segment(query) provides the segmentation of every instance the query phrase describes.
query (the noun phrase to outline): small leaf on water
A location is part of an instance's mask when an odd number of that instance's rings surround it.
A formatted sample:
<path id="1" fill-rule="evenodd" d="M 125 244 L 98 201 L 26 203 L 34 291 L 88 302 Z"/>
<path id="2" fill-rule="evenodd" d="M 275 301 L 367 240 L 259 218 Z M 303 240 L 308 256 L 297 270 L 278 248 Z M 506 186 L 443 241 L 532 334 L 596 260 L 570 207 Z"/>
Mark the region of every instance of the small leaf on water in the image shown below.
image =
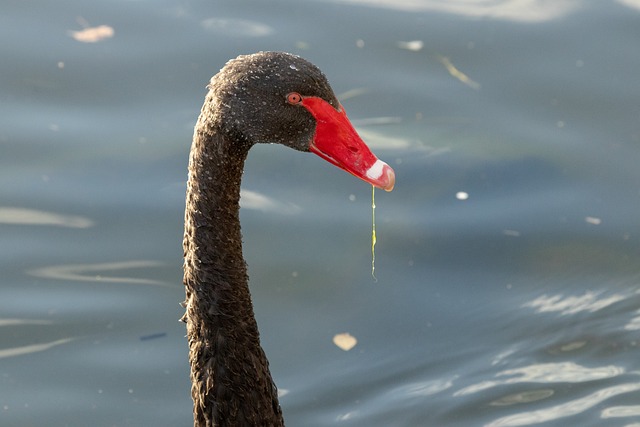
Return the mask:
<path id="1" fill-rule="evenodd" d="M 87 43 L 93 43 L 109 38 L 113 37 L 114 33 L 114 29 L 112 27 L 105 25 L 94 27 L 89 27 L 79 31 L 70 31 L 70 35 L 77 41 Z"/>
<path id="2" fill-rule="evenodd" d="M 337 334 L 333 337 L 333 341 L 336 346 L 345 351 L 351 350 L 357 343 L 357 339 L 348 333 L 340 333 L 342 334 Z"/>

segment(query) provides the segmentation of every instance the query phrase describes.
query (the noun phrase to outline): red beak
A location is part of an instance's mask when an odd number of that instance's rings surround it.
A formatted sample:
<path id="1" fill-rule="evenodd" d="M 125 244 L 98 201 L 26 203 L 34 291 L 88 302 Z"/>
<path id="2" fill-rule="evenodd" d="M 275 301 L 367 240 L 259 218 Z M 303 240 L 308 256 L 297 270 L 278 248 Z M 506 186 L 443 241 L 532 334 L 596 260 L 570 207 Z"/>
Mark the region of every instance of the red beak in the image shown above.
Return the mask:
<path id="1" fill-rule="evenodd" d="M 314 153 L 333 164 L 376 187 L 389 191 L 393 189 L 395 182 L 395 174 L 392 168 L 373 154 L 355 130 L 342 107 L 338 110 L 321 98 L 315 97 L 304 97 L 301 104 L 316 118 L 316 128 L 314 136 L 310 144 L 310 151 Z"/>

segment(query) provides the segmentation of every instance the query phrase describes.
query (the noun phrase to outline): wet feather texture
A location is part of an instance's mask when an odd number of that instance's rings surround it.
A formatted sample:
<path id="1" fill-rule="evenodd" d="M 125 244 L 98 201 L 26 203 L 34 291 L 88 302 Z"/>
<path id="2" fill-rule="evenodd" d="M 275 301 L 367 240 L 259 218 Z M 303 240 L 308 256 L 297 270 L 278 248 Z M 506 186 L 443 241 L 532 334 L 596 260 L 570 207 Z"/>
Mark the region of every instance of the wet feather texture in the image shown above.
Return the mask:
<path id="1" fill-rule="evenodd" d="M 280 52 L 263 52 L 253 55 L 241 56 L 229 62 L 211 81 L 194 133 L 190 157 L 186 200 L 184 246 L 185 320 L 190 354 L 193 405 L 195 426 L 283 426 L 283 416 L 278 400 L 277 389 L 270 373 L 267 359 L 261 347 L 248 285 L 247 269 L 242 254 L 242 239 L 239 217 L 240 186 L 244 165 L 249 149 L 258 142 L 279 143 L 301 151 L 308 151 L 316 133 L 316 120 L 307 107 L 287 103 L 287 94 L 294 92 L 313 100 L 339 118 L 342 126 L 352 126 L 344 113 L 337 114 L 341 107 L 320 69 L 300 57 Z M 347 133 L 358 144 L 368 159 L 375 158 L 354 131 Z M 361 163 L 355 150 L 348 157 L 357 165 Z M 369 179 L 362 170 L 362 179 Z"/>

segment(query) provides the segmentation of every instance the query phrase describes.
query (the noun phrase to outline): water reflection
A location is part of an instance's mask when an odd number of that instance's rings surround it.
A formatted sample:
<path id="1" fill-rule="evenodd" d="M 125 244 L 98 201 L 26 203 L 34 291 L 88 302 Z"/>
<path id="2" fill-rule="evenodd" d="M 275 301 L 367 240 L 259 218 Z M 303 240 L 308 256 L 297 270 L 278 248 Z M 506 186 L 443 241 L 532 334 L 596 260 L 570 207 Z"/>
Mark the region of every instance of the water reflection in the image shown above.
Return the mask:
<path id="1" fill-rule="evenodd" d="M 25 319 L 16 319 L 11 318 L 7 319 L 0 319 L 0 327 L 10 326 L 33 325 L 51 325 L 53 322 L 47 320 Z"/>
<path id="2" fill-rule="evenodd" d="M 566 403 L 539 410 L 524 412 L 500 418 L 485 425 L 485 427 L 505 427 L 529 425 L 542 423 L 575 415 L 581 413 L 610 398 L 618 395 L 635 391 L 640 390 L 640 383 L 626 383 L 602 389 L 581 398 L 570 401 Z M 604 412 L 602 416 L 604 419 Z"/>
<path id="3" fill-rule="evenodd" d="M 511 394 L 498 399 L 491 402 L 490 405 L 495 406 L 507 406 L 517 404 L 525 403 L 529 403 L 545 399 L 551 397 L 555 392 L 551 389 L 540 389 L 538 390 L 533 390 L 525 391 L 518 393 Z"/>
<path id="4" fill-rule="evenodd" d="M 494 387 L 511 384 L 528 383 L 542 383 L 546 384 L 555 383 L 576 383 L 613 378 L 617 377 L 625 373 L 624 368 L 613 365 L 591 368 L 585 367 L 572 362 L 562 362 L 560 363 L 554 363 L 536 364 L 520 368 L 505 370 L 497 373 L 494 377 L 500 377 L 509 376 L 509 378 L 484 381 L 464 388 L 454 393 L 456 397 L 462 396 L 483 391 Z"/>
<path id="5" fill-rule="evenodd" d="M 105 263 L 87 264 L 76 264 L 49 266 L 31 270 L 26 273 L 29 275 L 42 278 L 73 281 L 98 282 L 121 283 L 150 285 L 171 286 L 169 283 L 152 279 L 133 277 L 118 277 L 105 275 L 104 272 L 112 272 L 122 270 L 141 268 L 159 267 L 164 264 L 158 261 L 142 260 Z"/>
<path id="6" fill-rule="evenodd" d="M 640 328 L 640 310 L 636 311 L 637 316 L 631 319 L 624 327 L 625 330 L 639 330 Z"/>
<path id="7" fill-rule="evenodd" d="M 629 7 L 632 8 L 640 10 L 640 0 L 617 0 L 618 3 Z"/>
<path id="8" fill-rule="evenodd" d="M 613 406 L 602 410 L 601 414 L 601 418 L 607 418 L 630 417 L 636 417 L 640 416 L 640 405 L 633 405 L 629 406 Z"/>
<path id="9" fill-rule="evenodd" d="M 260 193 L 248 190 L 242 189 L 241 194 L 240 204 L 243 209 L 252 209 L 261 211 L 289 215 L 297 214 L 301 212 L 301 208 L 295 204 L 290 202 L 281 202 Z"/>
<path id="10" fill-rule="evenodd" d="M 220 18 L 210 18 L 202 21 L 201 26 L 207 31 L 228 37 L 236 37 L 240 36 L 249 37 L 263 37 L 272 34 L 274 30 L 269 26 L 265 24 L 253 21 L 242 19 Z"/>
<path id="11" fill-rule="evenodd" d="M 583 296 L 564 296 L 560 294 L 550 296 L 546 294 L 522 305 L 526 307 L 534 308 L 538 313 L 551 312 L 558 312 L 562 315 L 570 315 L 585 311 L 590 312 L 594 312 L 602 309 L 617 302 L 624 300 L 627 296 L 620 294 L 615 294 L 599 299 L 601 292 L 586 291 Z"/>
<path id="12" fill-rule="evenodd" d="M 530 365 L 522 368 L 505 370 L 496 374 L 496 377 L 508 376 L 509 378 L 481 382 L 464 388 L 453 394 L 458 397 L 482 392 L 493 387 L 520 384 L 540 383 L 544 384 L 571 383 L 583 383 L 620 377 L 624 374 L 638 375 L 636 372 L 628 372 L 622 367 L 611 365 L 592 368 L 582 366 L 572 362 L 562 362 Z M 498 427 L 532 425 L 578 414 L 587 410 L 614 396 L 640 390 L 640 382 L 617 385 L 600 389 L 583 397 L 564 403 L 546 408 L 533 411 L 527 411 L 499 418 L 485 425 L 487 427 Z M 545 400 L 556 394 L 552 388 L 543 388 L 513 393 L 502 397 L 491 402 L 491 406 L 507 406 Z M 623 410 L 616 412 L 609 410 L 602 413 L 602 417 L 622 416 Z M 633 413 L 632 409 L 626 413 Z"/>
<path id="13" fill-rule="evenodd" d="M 44 351 L 60 345 L 68 343 L 74 340 L 76 338 L 65 338 L 45 343 L 35 344 L 25 346 L 9 348 L 0 350 L 0 359 L 9 357 L 13 357 L 22 355 Z"/>
<path id="14" fill-rule="evenodd" d="M 410 140 L 400 137 L 392 137 L 367 129 L 358 129 L 358 132 L 370 148 L 378 150 L 382 150 L 386 149 L 393 150 L 404 150 L 410 148 L 412 144 Z"/>
<path id="15" fill-rule="evenodd" d="M 534 22 L 543 22 L 561 18 L 578 9 L 581 3 L 577 0 L 557 0 L 553 1 L 539 0 L 526 1 L 516 0 L 488 1 L 476 1 L 460 0 L 452 1 L 430 0 L 334 0 L 341 3 L 361 4 L 373 7 L 379 7 L 411 12 L 440 12 L 476 18 L 485 18 L 533 23 Z M 629 2 L 633 0 L 625 0 Z"/>
<path id="16" fill-rule="evenodd" d="M 0 224 L 25 225 L 34 225 L 57 226 L 73 228 L 88 228 L 94 225 L 93 221 L 87 218 L 79 216 L 60 214 L 40 210 L 12 207 L 0 207 Z"/>
<path id="17" fill-rule="evenodd" d="M 389 394 L 399 396 L 401 399 L 405 397 L 421 397 L 433 395 L 439 393 L 452 387 L 454 382 L 459 376 L 457 375 L 447 379 L 439 379 L 413 383 L 401 386 L 391 391 Z"/>

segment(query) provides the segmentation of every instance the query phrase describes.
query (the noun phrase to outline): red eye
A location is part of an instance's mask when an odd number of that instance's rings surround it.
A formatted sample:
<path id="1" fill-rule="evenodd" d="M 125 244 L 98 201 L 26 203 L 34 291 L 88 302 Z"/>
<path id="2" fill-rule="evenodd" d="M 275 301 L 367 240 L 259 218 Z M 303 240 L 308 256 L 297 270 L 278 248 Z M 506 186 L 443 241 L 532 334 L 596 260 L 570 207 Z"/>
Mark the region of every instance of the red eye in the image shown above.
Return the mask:
<path id="1" fill-rule="evenodd" d="M 301 102 L 302 102 L 302 96 L 298 93 L 294 92 L 287 94 L 287 102 L 293 105 L 298 104 Z"/>

